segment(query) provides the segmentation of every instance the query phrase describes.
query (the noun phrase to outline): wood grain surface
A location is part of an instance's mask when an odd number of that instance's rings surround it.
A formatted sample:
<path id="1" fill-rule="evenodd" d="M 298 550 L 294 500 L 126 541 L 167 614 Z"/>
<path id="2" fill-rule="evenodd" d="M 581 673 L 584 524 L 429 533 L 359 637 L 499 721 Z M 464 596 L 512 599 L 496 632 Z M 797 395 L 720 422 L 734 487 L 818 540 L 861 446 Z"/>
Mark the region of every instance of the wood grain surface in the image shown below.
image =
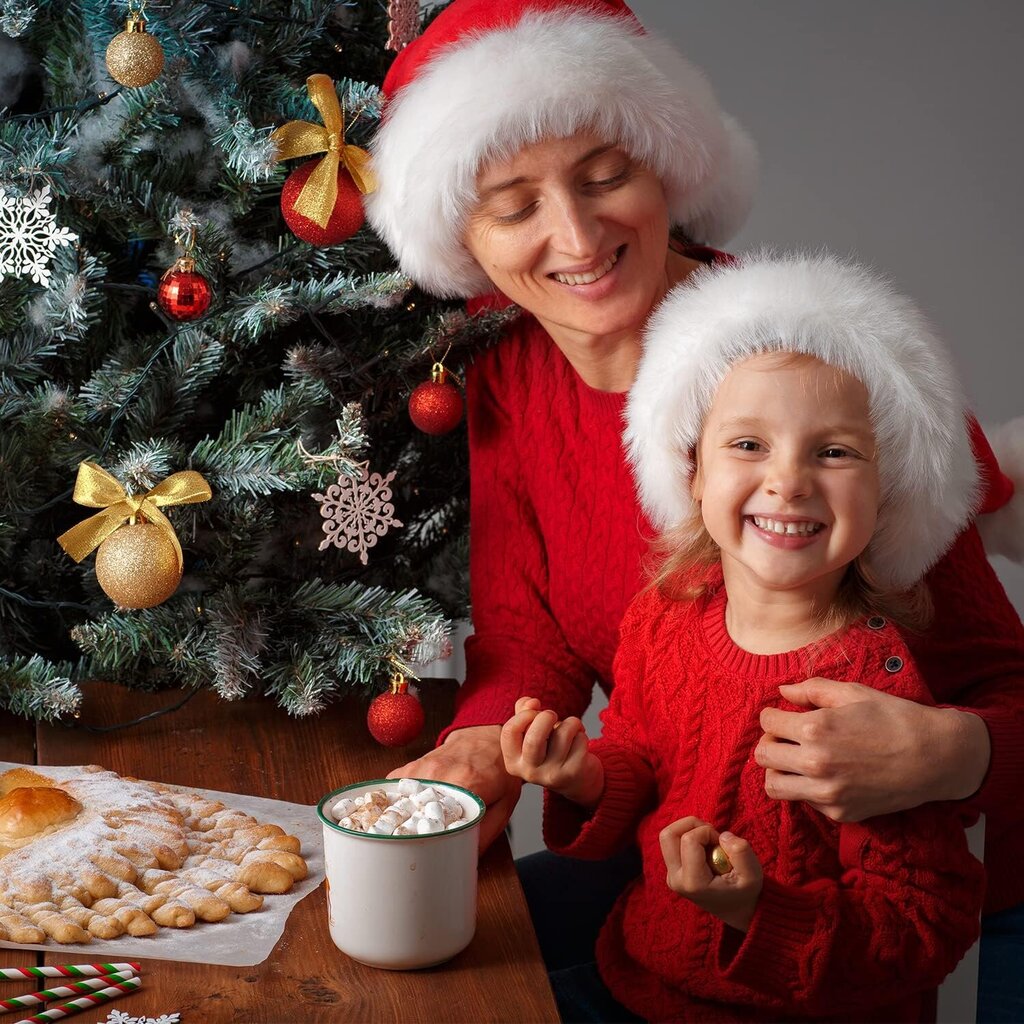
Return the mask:
<path id="1" fill-rule="evenodd" d="M 134 1016 L 181 1013 L 182 1024 L 305 1024 L 309 1022 L 555 1022 L 558 1016 L 506 840 L 502 838 L 481 858 L 477 934 L 468 948 L 449 963 L 421 971 L 393 972 L 363 967 L 337 950 L 330 939 L 323 886 L 298 904 L 290 916 L 283 936 L 269 958 L 258 966 L 243 968 L 154 960 L 143 962 L 144 989 L 111 1005 Z M 16 720 L 0 718 L 3 759 L 43 765 L 94 764 L 146 779 L 311 804 L 344 783 L 379 777 L 427 748 L 451 714 L 455 683 L 433 680 L 426 684 L 427 727 L 418 742 L 395 752 L 378 746 L 365 730 L 365 703 L 349 698 L 314 718 L 297 720 L 262 698 L 227 704 L 204 690 L 175 712 L 119 730 L 93 733 L 88 728 L 127 721 L 180 700 L 180 692 L 140 695 L 109 684 L 89 685 L 81 719 L 72 726 L 29 726 Z M 87 947 L 76 947 L 38 962 L 56 963 L 88 961 Z M 20 966 L 33 962 L 32 955 L 6 949 L 1 955 L 5 965 Z M 106 1020 L 108 1010 L 75 1015 L 84 1024 Z M 1 992 L 28 991 L 11 982 Z"/>

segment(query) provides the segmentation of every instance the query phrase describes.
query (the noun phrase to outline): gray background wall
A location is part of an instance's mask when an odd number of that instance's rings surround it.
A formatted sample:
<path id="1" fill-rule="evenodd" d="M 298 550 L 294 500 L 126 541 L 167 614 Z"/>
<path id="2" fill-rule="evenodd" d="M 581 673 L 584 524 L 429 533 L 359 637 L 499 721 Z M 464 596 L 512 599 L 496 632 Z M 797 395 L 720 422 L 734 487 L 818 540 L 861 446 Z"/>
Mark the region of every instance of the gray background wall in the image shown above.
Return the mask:
<path id="1" fill-rule="evenodd" d="M 1019 51 L 1024 35 L 1024 3 L 1016 0 L 773 0 L 714 0 L 710 3 L 633 0 L 632 7 L 647 28 L 669 37 L 685 55 L 708 72 L 724 108 L 740 120 L 758 142 L 763 164 L 761 185 L 752 217 L 730 248 L 735 251 L 765 243 L 781 247 L 824 246 L 877 265 L 923 305 L 956 354 L 979 420 L 994 424 L 1024 413 L 1024 334 L 1019 303 L 1024 293 L 1022 239 L 1024 204 L 1024 70 Z M 517 856 L 541 848 L 538 790 L 528 786 L 513 821 L 513 847 Z M 996 558 L 995 565 L 1019 611 L 1024 609 L 1024 570 Z M 588 730 L 596 730 L 597 703 L 587 718 Z"/>

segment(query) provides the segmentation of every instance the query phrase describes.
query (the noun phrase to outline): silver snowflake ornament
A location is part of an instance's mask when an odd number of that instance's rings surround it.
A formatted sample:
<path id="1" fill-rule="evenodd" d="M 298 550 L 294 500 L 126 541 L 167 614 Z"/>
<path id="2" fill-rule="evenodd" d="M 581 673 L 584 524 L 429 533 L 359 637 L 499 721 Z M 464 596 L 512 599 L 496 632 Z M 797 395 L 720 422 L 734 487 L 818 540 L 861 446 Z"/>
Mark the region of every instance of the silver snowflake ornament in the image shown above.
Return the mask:
<path id="1" fill-rule="evenodd" d="M 0 283 L 9 275 L 29 275 L 35 283 L 49 286 L 51 273 L 49 263 L 57 247 L 75 241 L 78 236 L 65 227 L 58 227 L 49 206 L 51 200 L 49 184 L 34 190 L 23 196 L 12 193 L 0 186 Z"/>
<path id="2" fill-rule="evenodd" d="M 389 24 L 388 22 L 389 35 L 386 48 L 399 52 L 420 33 L 419 0 L 389 0 L 388 7 Z"/>
<path id="3" fill-rule="evenodd" d="M 395 518 L 390 485 L 396 474 L 393 470 L 385 478 L 375 472 L 370 474 L 365 464 L 358 479 L 341 474 L 336 483 L 328 487 L 325 494 L 314 494 L 313 498 L 322 503 L 320 513 L 325 520 L 323 530 L 326 536 L 319 546 L 321 552 L 331 545 L 360 555 L 360 561 L 365 565 L 368 561 L 368 550 L 393 527 L 401 527 L 403 523 Z"/>

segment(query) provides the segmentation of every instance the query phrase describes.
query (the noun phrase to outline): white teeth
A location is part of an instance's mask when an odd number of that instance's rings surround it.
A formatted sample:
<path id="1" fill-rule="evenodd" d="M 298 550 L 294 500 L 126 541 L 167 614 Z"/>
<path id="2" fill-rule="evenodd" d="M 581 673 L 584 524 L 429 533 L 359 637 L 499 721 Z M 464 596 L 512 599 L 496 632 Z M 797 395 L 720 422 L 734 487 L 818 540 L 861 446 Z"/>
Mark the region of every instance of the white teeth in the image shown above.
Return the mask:
<path id="1" fill-rule="evenodd" d="M 780 535 L 810 536 L 818 532 L 823 528 L 823 524 L 811 521 L 789 522 L 778 521 L 773 519 L 756 516 L 751 516 L 753 521 L 760 529 Z"/>
<path id="2" fill-rule="evenodd" d="M 558 282 L 569 285 L 579 285 L 593 283 L 601 278 L 614 266 L 618 259 L 617 251 L 595 270 L 584 274 L 566 274 L 556 273 L 552 275 Z"/>

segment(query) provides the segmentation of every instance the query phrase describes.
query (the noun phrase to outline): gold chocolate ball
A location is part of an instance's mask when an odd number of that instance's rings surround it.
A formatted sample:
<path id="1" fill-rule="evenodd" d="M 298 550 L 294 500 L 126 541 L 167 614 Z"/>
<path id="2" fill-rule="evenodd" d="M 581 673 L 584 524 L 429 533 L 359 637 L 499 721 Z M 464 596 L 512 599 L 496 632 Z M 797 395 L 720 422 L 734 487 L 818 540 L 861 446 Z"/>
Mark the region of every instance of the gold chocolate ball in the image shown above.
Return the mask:
<path id="1" fill-rule="evenodd" d="M 716 875 L 724 875 L 728 873 L 732 870 L 732 864 L 723 848 L 717 844 L 710 850 L 709 859 L 712 870 Z"/>
<path id="2" fill-rule="evenodd" d="M 173 594 L 177 588 L 182 575 L 174 545 L 161 527 L 148 523 L 121 526 L 102 542 L 97 552 L 95 568 L 98 581 L 106 594 L 120 607 L 135 609 L 148 608 L 160 604 Z"/>
<path id="3" fill-rule="evenodd" d="M 164 54 L 158 41 L 146 31 L 146 23 L 142 18 L 132 17 L 127 20 L 126 29 L 111 40 L 106 52 L 106 63 L 112 78 L 125 87 L 140 87 L 152 83 L 160 74 L 164 65 Z"/>

